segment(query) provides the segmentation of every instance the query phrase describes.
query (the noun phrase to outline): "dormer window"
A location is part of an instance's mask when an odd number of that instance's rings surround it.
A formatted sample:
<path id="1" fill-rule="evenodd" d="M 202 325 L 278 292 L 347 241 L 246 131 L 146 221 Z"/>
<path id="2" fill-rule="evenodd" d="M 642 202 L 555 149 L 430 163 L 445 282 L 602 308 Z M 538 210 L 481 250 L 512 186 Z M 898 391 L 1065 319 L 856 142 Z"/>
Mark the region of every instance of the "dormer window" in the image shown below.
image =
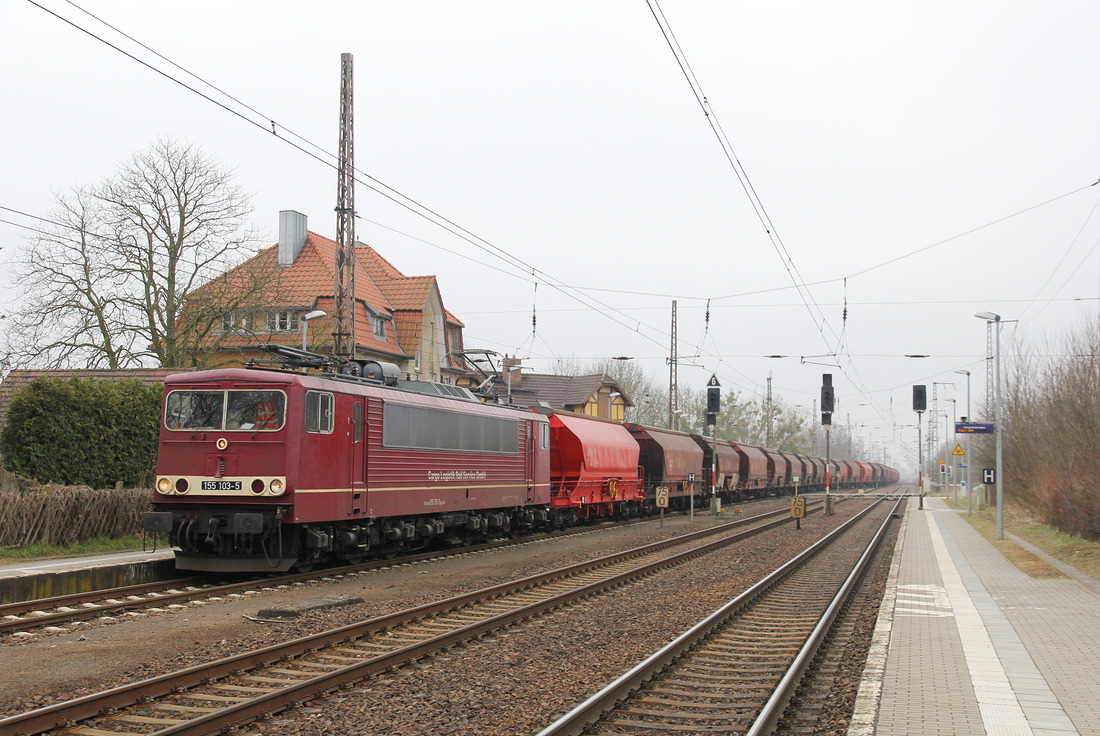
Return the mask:
<path id="1" fill-rule="evenodd" d="M 386 329 L 385 320 L 372 312 L 369 314 L 373 335 L 378 339 L 385 341 L 386 339 Z"/>

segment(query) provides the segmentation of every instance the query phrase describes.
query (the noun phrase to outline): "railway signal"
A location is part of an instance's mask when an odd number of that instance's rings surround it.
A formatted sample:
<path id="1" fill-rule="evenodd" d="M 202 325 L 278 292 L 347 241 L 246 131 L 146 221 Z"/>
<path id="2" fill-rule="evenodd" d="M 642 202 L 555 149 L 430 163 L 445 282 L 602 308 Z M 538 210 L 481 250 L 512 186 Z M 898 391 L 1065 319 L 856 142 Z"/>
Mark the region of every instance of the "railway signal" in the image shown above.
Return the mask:
<path id="1" fill-rule="evenodd" d="M 721 401 L 720 385 L 715 375 L 712 375 L 707 385 L 707 417 L 706 421 L 707 425 L 715 425 L 717 420 L 717 416 L 720 411 Z"/>
<path id="2" fill-rule="evenodd" d="M 831 414 L 835 407 L 835 398 L 832 383 L 832 374 L 826 373 L 823 377 L 823 383 L 821 389 L 822 415 L 822 424 L 825 431 L 826 446 L 825 469 L 825 516 L 832 516 L 831 489 L 830 485 L 831 475 L 830 438 Z"/>

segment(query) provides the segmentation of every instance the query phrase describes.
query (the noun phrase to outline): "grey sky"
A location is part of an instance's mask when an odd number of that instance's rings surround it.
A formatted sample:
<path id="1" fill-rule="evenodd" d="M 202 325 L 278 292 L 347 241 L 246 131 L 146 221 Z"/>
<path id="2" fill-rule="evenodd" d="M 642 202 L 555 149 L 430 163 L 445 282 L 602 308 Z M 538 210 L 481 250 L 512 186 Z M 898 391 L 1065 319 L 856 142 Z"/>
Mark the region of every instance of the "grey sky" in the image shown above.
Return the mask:
<path id="1" fill-rule="evenodd" d="M 975 404 L 984 394 L 985 325 L 972 313 L 988 309 L 1021 322 L 1003 333 L 1040 353 L 1068 329 L 1096 320 L 1100 290 L 1100 219 L 1092 214 L 1100 194 L 1100 98 L 1096 91 L 1100 5 L 1094 2 L 665 2 L 661 6 L 790 259 L 780 255 L 751 206 L 644 0 L 591 2 L 326 2 L 92 2 L 81 6 L 262 113 L 255 116 L 60 0 L 40 0 L 45 7 L 236 109 L 253 124 L 186 90 L 27 1 L 0 4 L 0 97 L 5 103 L 0 206 L 48 218 L 53 192 L 96 182 L 161 133 L 197 143 L 224 162 L 254 196 L 254 219 L 273 243 L 280 208 L 307 213 L 311 230 L 333 237 L 336 172 L 270 134 L 270 121 L 331 153 L 337 148 L 340 53 L 355 54 L 356 166 L 489 242 L 484 251 L 359 186 L 357 232 L 408 275 L 436 274 L 447 306 L 465 322 L 467 346 L 517 353 L 537 371 L 556 360 L 632 355 L 655 377 L 666 379 L 671 299 L 678 299 L 681 357 L 680 383 L 699 389 L 715 371 L 723 385 L 756 398 L 772 370 L 776 394 L 809 410 L 825 371 L 835 374 L 839 422 L 863 423 L 865 443 L 887 443 L 893 463 L 905 466 L 916 430 L 892 431 L 892 425 L 912 425 L 911 383 L 955 382 L 939 392 L 965 403 L 965 381 L 952 370 L 972 369 Z M 0 268 L 7 269 L 27 230 L 0 222 Z M 785 264 L 810 285 L 804 305 Z M 583 287 L 584 304 L 551 285 Z M 510 265 L 491 254 L 495 246 L 526 265 Z M 30 219 L 0 209 L 0 219 L 31 225 Z M 8 283 L 9 305 L 20 293 Z"/>

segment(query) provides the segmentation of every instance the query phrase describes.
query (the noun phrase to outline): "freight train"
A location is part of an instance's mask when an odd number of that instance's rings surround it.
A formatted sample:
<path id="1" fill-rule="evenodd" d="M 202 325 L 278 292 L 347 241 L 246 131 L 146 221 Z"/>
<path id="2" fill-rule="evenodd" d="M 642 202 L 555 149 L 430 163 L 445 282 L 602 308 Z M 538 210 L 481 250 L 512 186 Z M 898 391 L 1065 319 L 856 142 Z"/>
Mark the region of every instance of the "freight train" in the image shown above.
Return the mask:
<path id="1" fill-rule="evenodd" d="M 824 487 L 826 468 L 822 459 L 650 427 L 545 410 L 530 410 L 484 402 L 469 390 L 451 385 L 402 380 L 396 365 L 334 358 L 282 346 L 265 346 L 278 358 L 245 366 L 177 374 L 166 378 L 153 506 L 142 521 L 145 531 L 168 536 L 179 569 L 236 572 L 306 570 L 318 563 L 352 563 L 369 556 L 389 556 L 433 545 L 461 545 L 492 538 L 563 527 L 579 521 L 653 513 L 659 489 L 673 510 L 709 502 L 710 488 L 724 501 Z M 868 487 L 897 480 L 896 470 L 878 464 L 835 460 L 831 473 L 833 488 Z"/>

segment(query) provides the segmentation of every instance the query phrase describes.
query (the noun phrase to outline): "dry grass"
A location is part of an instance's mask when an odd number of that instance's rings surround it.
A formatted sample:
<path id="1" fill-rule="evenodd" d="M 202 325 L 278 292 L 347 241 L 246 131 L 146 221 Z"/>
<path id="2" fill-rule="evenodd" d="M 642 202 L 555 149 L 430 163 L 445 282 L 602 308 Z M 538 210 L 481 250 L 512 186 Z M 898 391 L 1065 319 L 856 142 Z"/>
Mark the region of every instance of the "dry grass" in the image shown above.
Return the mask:
<path id="1" fill-rule="evenodd" d="M 1066 577 L 1060 571 L 1007 537 L 1011 533 L 1037 547 L 1055 559 L 1067 564 L 1100 581 L 1100 543 L 1091 542 L 1066 534 L 1041 523 L 1019 508 L 1006 503 L 1004 524 L 1007 539 L 997 541 L 995 510 L 991 507 L 975 510 L 971 516 L 962 513 L 962 518 L 966 520 L 1020 570 L 1033 577 L 1042 578 Z M 955 507 L 949 499 L 948 506 L 965 510 L 965 504 Z"/>

